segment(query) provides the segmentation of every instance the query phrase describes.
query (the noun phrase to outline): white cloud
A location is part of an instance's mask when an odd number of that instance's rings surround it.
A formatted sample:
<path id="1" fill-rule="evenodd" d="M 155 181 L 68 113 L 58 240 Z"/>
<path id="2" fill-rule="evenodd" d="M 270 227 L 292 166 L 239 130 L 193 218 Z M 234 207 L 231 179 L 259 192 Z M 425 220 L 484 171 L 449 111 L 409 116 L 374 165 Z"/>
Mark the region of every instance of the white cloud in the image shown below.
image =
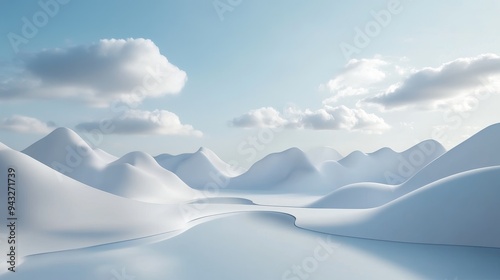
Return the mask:
<path id="1" fill-rule="evenodd" d="M 7 118 L 2 119 L 0 123 L 0 129 L 22 133 L 30 133 L 45 134 L 50 132 L 56 128 L 55 124 L 51 122 L 44 122 L 34 118 L 26 116 L 18 115 L 14 115 Z"/>
<path id="2" fill-rule="evenodd" d="M 274 128 L 283 126 L 286 122 L 286 120 L 282 118 L 281 114 L 275 109 L 271 107 L 263 107 L 263 108 L 252 110 L 245 114 L 232 120 L 232 125 L 239 127 L 245 127 L 249 128 L 254 127 L 270 127 Z"/>
<path id="3" fill-rule="evenodd" d="M 343 97 L 363 95 L 369 93 L 369 88 L 385 79 L 387 75 L 381 68 L 389 64 L 380 58 L 376 57 L 371 59 L 352 59 L 347 63 L 339 74 L 330 80 L 325 85 L 321 85 L 320 88 L 328 88 L 333 95 L 333 96 L 323 101 L 324 104 L 328 104 L 336 102 Z"/>
<path id="4" fill-rule="evenodd" d="M 183 87 L 187 79 L 186 73 L 170 63 L 151 40 L 142 39 L 103 39 L 97 43 L 58 49 L 49 49 L 20 57 L 21 65 L 14 69 L 3 69 L 3 74 L 0 78 L 0 99 L 44 99 L 61 98 L 72 99 L 85 102 L 95 106 L 106 106 L 115 101 L 131 104 L 139 103 L 146 98 L 179 93 Z"/>
<path id="5" fill-rule="evenodd" d="M 468 58 L 460 58 L 442 65 L 436 68 L 425 68 L 415 72 L 401 82 L 391 86 L 383 93 L 370 98 L 366 98 L 364 102 L 377 104 L 382 106 L 386 109 L 402 108 L 407 107 L 418 107 L 426 109 L 448 109 L 461 111 L 466 110 L 470 110 L 470 98 L 474 98 L 487 92 L 498 92 L 500 88 L 500 56 L 493 54 L 484 54 L 476 57 Z"/>
<path id="6" fill-rule="evenodd" d="M 342 105 L 337 107 L 325 106 L 320 109 L 314 111 L 309 109 L 303 110 L 293 108 L 289 108 L 282 113 L 273 108 L 267 107 L 251 111 L 231 121 L 232 126 L 249 128 L 258 127 L 283 127 L 291 129 L 333 130 L 359 130 L 371 133 L 376 133 L 388 129 L 389 127 L 382 118 L 367 112 L 362 109 L 351 109 Z"/>
<path id="7" fill-rule="evenodd" d="M 109 131 L 103 131 L 103 133 L 114 134 L 146 134 L 169 135 L 191 135 L 199 137 L 203 135 L 201 131 L 195 130 L 192 125 L 182 124 L 178 116 L 171 112 L 163 110 L 146 111 L 136 110 L 128 110 L 122 115 L 106 121 L 109 125 Z M 80 123 L 75 128 L 79 130 L 89 131 L 100 128 L 101 122 L 98 121 Z"/>

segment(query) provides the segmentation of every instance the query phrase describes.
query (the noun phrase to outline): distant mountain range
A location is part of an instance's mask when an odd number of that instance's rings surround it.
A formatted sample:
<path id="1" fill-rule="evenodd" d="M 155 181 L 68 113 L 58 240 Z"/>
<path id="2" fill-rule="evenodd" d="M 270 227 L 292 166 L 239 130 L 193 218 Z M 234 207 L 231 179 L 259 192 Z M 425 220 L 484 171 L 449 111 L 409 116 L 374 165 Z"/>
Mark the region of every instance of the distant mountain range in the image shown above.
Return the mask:
<path id="1" fill-rule="evenodd" d="M 263 211 L 282 212 L 296 217 L 296 224 L 301 227 L 325 233 L 384 240 L 405 242 L 493 247 L 500 248 L 500 224 L 496 222 L 500 211 L 500 149 L 496 149 L 500 141 L 500 123 L 483 129 L 448 152 L 435 140 L 426 140 L 400 153 L 385 147 L 373 153 L 354 152 L 338 160 L 330 148 L 324 158 L 313 157 L 296 148 L 268 155 L 241 174 L 232 172 L 232 168 L 208 149 L 202 148 L 193 154 L 151 156 L 142 152 L 132 152 L 120 158 L 114 157 L 101 150 L 92 148 L 73 131 L 65 128 L 57 129 L 20 153 L 0 143 L 0 170 L 15 169 L 18 177 L 17 188 L 17 211 L 23 215 L 18 237 L 23 240 L 22 256 L 52 251 L 86 247 L 184 229 L 186 222 L 185 210 L 194 211 L 194 219 L 238 211 Z M 301 207 L 286 207 L 280 204 L 284 195 L 321 197 L 312 203 Z M 276 201 L 273 205 L 263 206 L 252 203 L 245 194 L 263 195 L 272 193 Z M 208 188 L 219 188 L 233 195 L 207 199 L 203 192 Z M 200 203 L 211 204 L 215 207 L 207 209 L 189 207 Z M 7 172 L 0 172 L 0 181 L 7 182 Z"/>
<path id="2" fill-rule="evenodd" d="M 68 128 L 59 128 L 27 148 L 22 152 L 63 174 L 83 183 L 107 192 L 141 201 L 162 203 L 182 199 L 187 200 L 196 198 L 196 191 L 214 187 L 227 190 L 248 191 L 259 191 L 277 193 L 304 193 L 325 194 L 346 185 L 361 182 L 369 182 L 391 184 L 398 184 L 405 181 L 446 151 L 437 141 L 427 140 L 399 154 L 386 147 L 368 155 L 357 150 L 344 157 L 330 147 L 318 147 L 306 153 L 297 148 L 293 148 L 266 156 L 254 164 L 246 171 L 242 173 L 219 158 L 213 151 L 203 147 L 196 152 L 177 155 L 162 154 L 155 157 L 139 152 L 132 152 L 119 159 L 99 149 L 90 147 L 78 134 Z"/>
<path id="3" fill-rule="evenodd" d="M 254 164 L 246 171 L 242 173 L 235 172 L 234 168 L 222 160 L 213 152 L 206 148 L 200 148 L 197 152 L 177 155 L 164 154 L 154 157 L 142 152 L 132 152 L 119 159 L 99 149 L 92 148 L 75 132 L 66 128 L 58 128 L 21 152 L 55 170 L 58 177 L 67 176 L 89 186 L 120 196 L 146 202 L 163 203 L 182 201 L 190 201 L 200 198 L 200 191 L 210 187 L 233 191 L 276 193 L 298 193 L 324 195 L 321 199 L 309 206 L 323 208 L 370 208 L 382 205 L 439 179 L 462 172 L 484 167 L 500 165 L 500 150 L 490 148 L 496 146 L 500 137 L 500 123 L 484 129 L 446 153 L 442 145 L 433 140 L 426 140 L 400 153 L 396 152 L 389 148 L 383 148 L 368 154 L 359 151 L 355 151 L 344 157 L 330 147 L 318 148 L 307 154 L 297 148 L 293 148 L 268 155 Z M 0 142 L 0 149 L 11 149 Z"/>

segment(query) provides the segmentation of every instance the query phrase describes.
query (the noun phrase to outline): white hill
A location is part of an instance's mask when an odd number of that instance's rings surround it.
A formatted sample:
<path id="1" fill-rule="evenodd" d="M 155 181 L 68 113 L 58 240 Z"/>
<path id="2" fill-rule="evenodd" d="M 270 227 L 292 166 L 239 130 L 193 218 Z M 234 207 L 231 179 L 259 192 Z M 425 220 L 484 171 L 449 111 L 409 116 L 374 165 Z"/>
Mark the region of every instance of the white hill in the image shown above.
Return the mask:
<path id="1" fill-rule="evenodd" d="M 456 174 L 429 184 L 394 200 L 380 207 L 371 209 L 318 209 L 305 215 L 298 214 L 297 225 L 313 230 L 335 234 L 381 240 L 434 244 L 477 246 L 500 248 L 500 224 L 497 219 L 500 212 L 500 165 L 472 170 Z"/>
<path id="2" fill-rule="evenodd" d="M 407 192 L 411 191 L 419 187 L 445 177 L 465 171 L 484 167 L 500 165 L 500 149 L 498 148 L 500 141 L 500 123 L 489 126 L 475 134 L 437 159 L 423 169 L 410 179 L 406 185 L 402 188 Z"/>
<path id="3" fill-rule="evenodd" d="M 106 152 L 98 148 L 94 148 L 93 150 L 96 155 L 100 157 L 103 160 L 108 163 L 109 163 L 118 159 L 117 157 Z"/>
<path id="4" fill-rule="evenodd" d="M 322 163 L 326 161 L 337 161 L 343 158 L 343 156 L 337 151 L 333 148 L 329 147 L 316 147 L 307 151 L 306 154 L 309 159 L 314 166 L 318 166 Z"/>
<path id="5" fill-rule="evenodd" d="M 220 159 L 213 151 L 203 147 L 194 153 L 189 153 L 177 155 L 162 154 L 156 157 L 155 158 L 159 165 L 168 170 L 174 173 L 188 185 L 193 188 L 202 189 L 208 184 L 220 180 L 224 182 L 228 181 L 228 179 L 239 174 L 228 164 Z"/>
<path id="6" fill-rule="evenodd" d="M 47 165 L 53 167 L 57 166 L 72 173 L 72 177 L 78 180 L 82 175 L 76 167 L 88 167 L 92 168 L 97 167 L 101 167 L 110 162 L 108 156 L 103 156 L 103 152 L 97 152 L 90 147 L 77 133 L 67 128 L 60 127 L 50 133 L 24 150 L 22 152 Z"/>
<path id="7" fill-rule="evenodd" d="M 411 177 L 415 173 L 437 157 L 444 153 L 444 149 L 437 141 L 427 140 L 399 154 L 388 148 L 384 148 L 369 154 L 356 151 L 338 161 L 325 159 L 337 158 L 341 155 L 331 148 L 326 147 L 314 149 L 316 155 L 306 154 L 296 147 L 282 152 L 270 154 L 254 164 L 250 169 L 241 174 L 231 173 L 232 167 L 221 160 L 211 151 L 205 148 L 200 148 L 196 153 L 175 155 L 163 154 L 154 158 L 164 168 L 173 172 L 187 184 L 193 188 L 202 189 L 216 185 L 221 189 L 246 190 L 252 190 L 270 192 L 293 192 L 317 194 L 324 194 L 343 186 L 357 182 L 400 183 Z M 315 165 L 311 160 L 312 157 L 320 165 Z M 396 177 L 390 174 L 401 174 Z M 319 156 L 323 154 L 323 159 Z"/>
<path id="8" fill-rule="evenodd" d="M 0 142 L 0 150 L 6 149 L 10 149 L 8 146 Z"/>
<path id="9" fill-rule="evenodd" d="M 367 154 L 364 153 L 360 151 L 353 151 L 345 157 L 339 160 L 338 161 L 339 164 L 343 166 L 348 168 L 352 168 L 358 166 L 366 161 L 370 159 Z"/>
<path id="10" fill-rule="evenodd" d="M 401 183 L 405 181 L 445 152 L 445 150 L 441 144 L 433 140 L 426 140 L 400 153 L 398 153 L 389 148 L 384 148 L 372 153 L 366 154 L 356 150 L 337 162 L 333 161 L 327 161 L 319 166 L 319 170 L 324 177 L 327 185 L 330 190 L 335 189 L 350 184 L 361 182 L 370 182 L 392 184 Z"/>
<path id="11" fill-rule="evenodd" d="M 72 130 L 65 128 L 58 128 L 23 151 L 26 154 L 59 172 L 85 184 L 105 191 L 114 194 L 141 201 L 155 203 L 169 203 L 181 200 L 193 200 L 197 194 L 185 184 L 174 174 L 158 165 L 152 157 L 146 154 L 137 152 L 128 154 L 121 159 L 117 159 L 103 151 L 98 149 L 94 150 Z"/>
<path id="12" fill-rule="evenodd" d="M 495 124 L 484 129 L 433 161 L 420 170 L 415 175 L 405 182 L 399 185 L 394 186 L 379 184 L 363 183 L 348 185 L 335 191 L 309 206 L 324 208 L 369 208 L 379 206 L 432 182 L 448 176 L 469 170 L 476 169 L 484 167 L 500 165 L 500 149 L 496 148 L 500 140 L 500 124 Z M 411 174 L 407 166 L 399 172 L 394 172 L 389 177 Z"/>
<path id="13" fill-rule="evenodd" d="M 125 197 L 133 198 L 140 201 L 160 203 L 183 201 L 191 200 L 197 197 L 196 191 L 190 188 L 179 178 L 174 174 L 158 165 L 154 158 L 148 154 L 141 152 L 132 152 L 113 162 L 106 166 L 100 175 L 100 179 L 96 186 L 100 189 Z"/>
<path id="14" fill-rule="evenodd" d="M 426 140 L 405 151 L 398 153 L 388 148 L 384 148 L 369 154 L 356 151 L 338 161 L 328 160 L 323 162 L 316 167 L 305 153 L 296 147 L 277 153 L 270 154 L 254 164 L 248 171 L 234 178 L 224 178 L 228 183 L 228 189 L 235 190 L 247 190 L 284 193 L 288 192 L 308 194 L 324 194 L 346 185 L 361 182 L 390 183 L 394 184 L 403 182 L 445 152 L 441 144 L 433 140 Z"/>
<path id="15" fill-rule="evenodd" d="M 304 152 L 297 148 L 292 148 L 281 152 L 270 154 L 265 157 L 251 166 L 249 170 L 241 175 L 230 180 L 229 185 L 230 189 L 240 189 L 263 191 L 295 191 L 304 192 L 321 190 L 322 186 L 321 177 L 316 169 Z"/>
<path id="16" fill-rule="evenodd" d="M 143 237 L 177 229 L 184 227 L 184 221 L 181 216 L 177 205 L 165 205 L 145 203 L 113 195 L 91 187 L 61 174 L 56 175 L 54 170 L 24 154 L 14 150 L 2 149 L 0 153 L 0 181 L 7 182 L 7 169 L 14 166 L 16 177 L 16 192 L 15 209 L 18 220 L 16 227 L 16 237 L 21 245 L 17 247 L 17 256 L 24 256 L 34 254 L 92 246 Z M 3 199 L 0 206 L 7 210 L 7 199 Z M 5 225 L 1 230 L 2 236 L 7 236 Z M 4 241 L 1 250 L 7 252 Z M 6 191 L 1 194 L 5 198 Z"/>

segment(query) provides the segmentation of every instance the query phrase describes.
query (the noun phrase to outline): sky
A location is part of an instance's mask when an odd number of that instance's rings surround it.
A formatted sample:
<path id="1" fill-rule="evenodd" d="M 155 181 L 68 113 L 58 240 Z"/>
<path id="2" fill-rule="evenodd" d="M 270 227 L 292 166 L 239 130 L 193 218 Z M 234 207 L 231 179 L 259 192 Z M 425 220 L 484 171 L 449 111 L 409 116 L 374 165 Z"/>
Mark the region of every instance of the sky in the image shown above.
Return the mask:
<path id="1" fill-rule="evenodd" d="M 345 155 L 355 150 L 372 152 L 385 146 L 400 152 L 426 139 L 436 139 L 449 149 L 489 125 L 499 122 L 500 82 L 500 39 L 497 28 L 500 24 L 500 2 L 493 0 L 469 1 L 413 1 L 409 0 L 357 1 L 250 0 L 112 1 L 41 0 L 37 1 L 1 1 L 0 10 L 0 141 L 14 149 L 22 150 L 57 127 L 70 127 L 94 146 L 117 156 L 138 150 L 153 154 L 194 152 L 201 146 L 209 148 L 226 161 L 236 161 L 244 167 L 270 153 L 297 146 L 305 151 L 320 146 L 332 147 Z"/>

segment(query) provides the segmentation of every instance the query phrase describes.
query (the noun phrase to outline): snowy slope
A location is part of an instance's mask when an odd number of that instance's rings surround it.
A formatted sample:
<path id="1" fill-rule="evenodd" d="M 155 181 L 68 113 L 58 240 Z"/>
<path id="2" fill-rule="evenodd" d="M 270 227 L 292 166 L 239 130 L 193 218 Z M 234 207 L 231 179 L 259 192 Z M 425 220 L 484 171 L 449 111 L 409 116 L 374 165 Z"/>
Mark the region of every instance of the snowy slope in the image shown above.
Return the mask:
<path id="1" fill-rule="evenodd" d="M 68 177 L 57 173 L 45 165 L 22 153 L 12 150 L 0 150 L 0 181 L 7 182 L 7 168 L 14 167 L 16 176 L 16 214 L 18 218 L 16 231 L 19 242 L 18 255 L 23 256 L 54 251 L 85 247 L 142 237 L 181 228 L 185 225 L 177 205 L 164 205 L 144 203 L 113 195 L 83 184 Z M 5 192 L 0 192 L 0 207 L 7 210 Z M 6 236 L 6 227 L 1 227 L 1 236 Z M 2 248 L 2 252 L 6 252 L 6 248 Z"/>
<path id="2" fill-rule="evenodd" d="M 67 128 L 60 127 L 22 151 L 22 152 L 43 163 L 49 166 L 58 168 L 64 171 L 73 173 L 72 175 L 76 180 L 83 178 L 85 174 L 79 174 L 79 167 L 99 168 L 110 162 L 108 157 L 102 156 L 102 152 L 96 152 L 75 132 Z"/>
<path id="3" fill-rule="evenodd" d="M 356 151 L 338 161 L 327 160 L 315 167 L 307 155 L 298 148 L 294 148 L 278 153 L 270 154 L 254 164 L 248 171 L 239 176 L 222 180 L 227 183 L 228 189 L 274 192 L 294 192 L 314 194 L 324 194 L 343 186 L 354 183 L 361 182 L 389 183 L 393 184 L 405 181 L 422 168 L 444 153 L 444 148 L 437 141 L 428 140 L 420 143 L 403 152 L 398 153 L 388 148 L 384 148 L 369 154 Z M 391 174 L 401 174 L 395 177 Z M 409 163 L 411 167 L 407 168 Z"/>
<path id="4" fill-rule="evenodd" d="M 500 165 L 500 149 L 495 148 L 500 142 L 500 124 L 495 124 L 484 129 L 479 132 L 444 154 L 427 165 L 419 171 L 412 177 L 402 184 L 395 186 L 367 183 L 354 184 L 345 186 L 335 191 L 310 206 L 314 207 L 355 208 L 369 208 L 379 206 L 432 182 L 448 176 L 469 170 L 485 167 Z M 401 169 L 394 172 L 388 173 L 388 179 L 395 178 L 396 182 L 398 178 L 413 174 L 416 170 L 410 159 L 403 165 Z"/>
<path id="5" fill-rule="evenodd" d="M 6 149 L 10 149 L 8 146 L 0 142 L 0 150 Z"/>
<path id="6" fill-rule="evenodd" d="M 94 148 L 93 150 L 96 155 L 103 160 L 108 163 L 109 163 L 118 159 L 118 158 L 98 148 Z"/>
<path id="7" fill-rule="evenodd" d="M 208 184 L 218 180 L 226 182 L 230 178 L 240 174 L 228 164 L 223 161 L 211 150 L 202 147 L 197 152 L 189 154 L 182 154 L 174 156 L 167 154 L 163 154 L 156 157 L 155 158 L 159 165 L 168 170 L 174 173 L 188 185 L 193 188 L 203 189 Z"/>
<path id="8" fill-rule="evenodd" d="M 334 234 L 383 240 L 420 243 L 493 247 L 500 248 L 500 224 L 498 220 L 500 212 L 500 166 L 472 170 L 447 177 L 420 188 L 378 208 L 345 210 L 341 209 L 319 209 L 302 215 L 299 210 L 295 214 L 298 218 L 297 225 L 310 229 Z"/>
<path id="9" fill-rule="evenodd" d="M 365 154 L 359 151 L 354 152 L 338 161 L 322 159 L 339 158 L 338 153 L 330 148 L 320 148 L 315 150 L 316 156 L 306 154 L 297 148 L 292 148 L 282 152 L 270 154 L 257 162 L 247 171 L 238 176 L 228 173 L 231 167 L 224 163 L 210 150 L 203 148 L 192 154 L 183 154 L 176 156 L 166 154 L 160 155 L 155 158 L 160 165 L 178 175 L 185 183 L 194 188 L 202 189 L 216 185 L 221 189 L 250 190 L 273 192 L 296 192 L 316 194 L 324 194 L 343 186 L 358 182 L 401 183 L 444 152 L 444 148 L 436 141 L 427 140 L 401 153 L 395 152 L 388 148 L 384 148 L 370 154 Z M 410 174 L 405 173 L 400 176 L 390 176 L 405 168 L 408 161 L 418 161 L 411 166 Z M 316 162 L 320 162 L 317 166 L 310 160 L 311 156 Z M 323 153 L 324 157 L 319 156 Z"/>
<path id="10" fill-rule="evenodd" d="M 59 128 L 24 150 L 23 153 L 70 177 L 87 185 L 121 196 L 145 202 L 160 203 L 169 203 L 181 200 L 193 200 L 196 196 L 196 192 L 191 189 L 174 174 L 158 165 L 152 157 L 143 153 L 132 153 L 125 155 L 122 159 L 117 159 L 101 150 L 92 148 L 72 130 L 65 128 Z"/>
<path id="11" fill-rule="evenodd" d="M 197 192 L 188 187 L 185 183 L 174 174 L 158 165 L 154 158 L 148 154 L 141 152 L 131 152 L 106 166 L 99 176 L 100 179 L 96 186 L 100 189 L 125 197 L 133 198 L 140 201 L 153 202 L 159 203 L 191 200 L 196 198 Z"/>
<path id="12" fill-rule="evenodd" d="M 307 151 L 306 154 L 309 159 L 314 166 L 318 166 L 324 162 L 327 161 L 337 161 L 343 158 L 343 156 L 337 151 L 333 148 L 329 147 L 316 147 Z"/>
<path id="13" fill-rule="evenodd" d="M 433 140 L 426 140 L 400 153 L 398 153 L 389 148 L 383 148 L 375 152 L 367 154 L 357 151 L 353 152 L 337 162 L 333 161 L 325 161 L 319 168 L 331 190 L 339 187 L 354 183 L 363 182 L 370 182 L 392 184 L 398 184 L 405 181 L 445 152 L 441 144 Z"/>
<path id="14" fill-rule="evenodd" d="M 316 191 L 322 188 L 321 177 L 317 170 L 309 160 L 304 152 L 297 148 L 292 148 L 282 152 L 270 154 L 251 166 L 249 170 L 241 175 L 230 180 L 228 189 L 247 189 L 262 191 L 303 191 L 301 192 Z"/>
<path id="15" fill-rule="evenodd" d="M 498 148 L 500 143 L 500 124 L 494 124 L 480 131 L 446 153 L 434 161 L 419 172 L 404 185 L 403 189 L 407 192 L 411 191 L 419 187 L 445 177 L 465 171 L 484 167 L 500 165 L 500 149 Z"/>

